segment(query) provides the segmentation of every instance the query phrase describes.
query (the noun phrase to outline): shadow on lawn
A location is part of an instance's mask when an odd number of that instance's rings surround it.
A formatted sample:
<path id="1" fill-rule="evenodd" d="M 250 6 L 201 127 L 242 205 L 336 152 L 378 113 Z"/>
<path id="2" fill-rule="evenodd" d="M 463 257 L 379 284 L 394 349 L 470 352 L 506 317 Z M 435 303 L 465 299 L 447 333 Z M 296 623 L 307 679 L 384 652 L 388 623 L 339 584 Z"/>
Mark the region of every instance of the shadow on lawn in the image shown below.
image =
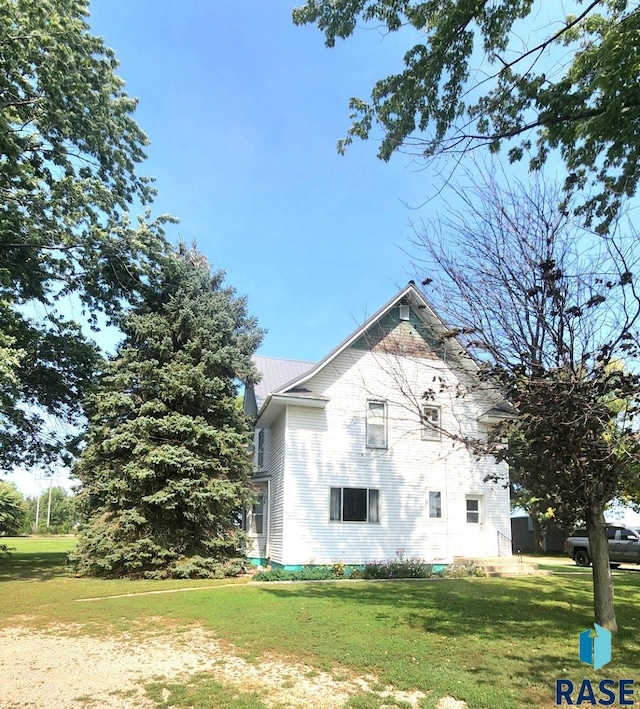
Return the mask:
<path id="1" fill-rule="evenodd" d="M 25 580 L 34 581 L 46 581 L 57 577 L 69 575 L 71 570 L 66 566 L 67 558 L 67 552 L 43 552 L 33 553 L 19 553 L 13 552 L 9 555 L 3 554 L 0 558 L 0 582 Z"/>
<path id="2" fill-rule="evenodd" d="M 578 634 L 593 624 L 591 579 L 531 578 L 520 579 L 475 579 L 414 582 L 398 581 L 377 583 L 347 584 L 338 583 L 294 585 L 287 587 L 263 587 L 263 592 L 279 597 L 297 597 L 303 600 L 326 600 L 364 609 L 380 623 L 380 630 L 400 624 L 431 637 L 437 645 L 443 637 L 462 642 L 475 653 L 467 671 L 487 678 L 492 660 L 486 654 L 494 650 L 507 660 L 514 661 L 513 676 L 528 678 L 533 682 L 548 682 L 551 671 L 558 677 L 567 676 L 567 671 L 585 673 L 577 658 Z M 616 609 L 620 631 L 615 641 L 616 668 L 636 666 L 637 639 L 640 632 L 640 578 L 619 576 L 614 580 L 616 591 Z"/>
<path id="3" fill-rule="evenodd" d="M 535 627 L 558 636 L 574 628 L 589 624 L 591 620 L 591 586 L 587 583 L 573 584 L 566 592 L 556 583 L 548 587 L 531 580 L 474 580 L 454 580 L 370 582 L 355 584 L 328 583 L 270 587 L 266 585 L 261 590 L 276 596 L 329 599 L 379 608 L 374 617 L 381 619 L 399 618 L 404 624 L 421 629 L 427 633 L 444 634 L 451 637 L 480 634 L 497 638 L 514 636 L 514 628 L 526 628 L 528 634 Z"/>

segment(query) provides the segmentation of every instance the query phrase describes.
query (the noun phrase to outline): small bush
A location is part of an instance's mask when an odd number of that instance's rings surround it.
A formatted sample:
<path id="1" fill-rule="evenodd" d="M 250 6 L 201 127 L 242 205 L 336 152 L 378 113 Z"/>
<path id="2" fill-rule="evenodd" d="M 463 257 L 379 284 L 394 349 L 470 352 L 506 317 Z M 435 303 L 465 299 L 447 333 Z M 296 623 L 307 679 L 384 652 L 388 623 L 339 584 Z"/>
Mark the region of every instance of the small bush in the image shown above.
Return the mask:
<path id="1" fill-rule="evenodd" d="M 465 564 L 451 565 L 444 570 L 443 575 L 448 578 L 482 577 L 484 574 L 483 570 L 472 562 L 470 562 Z"/>
<path id="2" fill-rule="evenodd" d="M 339 562 L 334 562 L 332 566 L 333 574 L 336 578 L 342 578 L 345 576 L 346 568 L 344 562 L 338 561 Z"/>
<path id="3" fill-rule="evenodd" d="M 434 576 L 433 564 L 428 563 L 422 559 L 412 557 L 404 558 L 405 548 L 400 548 L 396 550 L 396 558 L 392 560 L 378 561 L 372 561 L 367 563 L 358 574 L 358 578 L 369 579 L 418 578 L 429 578 Z"/>
<path id="4" fill-rule="evenodd" d="M 367 563 L 359 573 L 359 578 L 370 579 L 413 578 L 429 578 L 434 576 L 433 565 L 428 563 L 421 559 L 413 558 L 401 559 L 399 558 L 395 560 L 379 561 L 374 561 Z"/>
<path id="5" fill-rule="evenodd" d="M 257 573 L 253 578 L 257 581 L 297 581 L 320 580 L 334 579 L 336 576 L 332 567 L 304 567 L 300 570 L 294 571 L 289 571 L 282 569 L 274 569 L 270 571 L 265 571 Z"/>

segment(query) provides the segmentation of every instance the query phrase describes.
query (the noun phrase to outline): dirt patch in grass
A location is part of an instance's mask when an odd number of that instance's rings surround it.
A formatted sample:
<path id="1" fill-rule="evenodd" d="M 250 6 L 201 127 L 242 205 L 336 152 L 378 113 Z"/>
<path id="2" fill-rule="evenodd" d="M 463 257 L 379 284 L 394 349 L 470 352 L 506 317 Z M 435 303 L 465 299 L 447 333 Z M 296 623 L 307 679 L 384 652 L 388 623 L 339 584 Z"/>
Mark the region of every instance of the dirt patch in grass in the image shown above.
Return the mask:
<path id="1" fill-rule="evenodd" d="M 376 694 L 417 707 L 425 696 L 422 692 L 401 692 L 389 687 L 381 689 L 375 676 L 345 677 L 343 670 L 339 679 L 326 672 L 317 672 L 307 665 L 264 655 L 254 663 L 242 658 L 233 647 L 219 641 L 197 628 L 165 634 L 157 633 L 128 635 L 124 634 L 98 638 L 81 635 L 77 626 L 63 625 L 46 632 L 17 627 L 0 630 L 0 675 L 3 681 L 2 709 L 18 708 L 95 709 L 145 709 L 157 706 L 145 693 L 145 683 L 166 681 L 177 682 L 202 671 L 221 684 L 258 692 L 263 702 L 268 706 L 313 709 L 337 709 L 344 706 L 351 697 L 376 690 Z M 446 698 L 442 706 L 464 708 L 464 703 L 449 704 L 452 698 Z"/>

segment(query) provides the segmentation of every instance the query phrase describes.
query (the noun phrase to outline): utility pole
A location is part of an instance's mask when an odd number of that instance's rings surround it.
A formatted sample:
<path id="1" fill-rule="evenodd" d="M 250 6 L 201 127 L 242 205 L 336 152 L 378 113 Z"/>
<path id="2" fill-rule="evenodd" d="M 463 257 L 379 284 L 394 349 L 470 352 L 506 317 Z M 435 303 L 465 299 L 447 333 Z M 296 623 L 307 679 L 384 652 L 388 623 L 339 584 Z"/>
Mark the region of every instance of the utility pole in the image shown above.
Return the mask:
<path id="1" fill-rule="evenodd" d="M 40 503 L 40 493 L 38 489 L 38 491 L 36 505 L 35 523 L 33 532 L 36 532 L 38 528 L 39 521 Z"/>
<path id="2" fill-rule="evenodd" d="M 41 473 L 39 473 L 38 478 L 36 509 L 35 520 L 35 525 L 33 531 L 35 534 L 38 528 L 39 522 L 40 505 L 41 491 Z"/>
<path id="3" fill-rule="evenodd" d="M 47 519 L 47 527 L 51 526 L 50 525 L 51 507 L 52 492 L 53 478 L 53 473 L 50 477 L 50 481 L 48 498 Z"/>

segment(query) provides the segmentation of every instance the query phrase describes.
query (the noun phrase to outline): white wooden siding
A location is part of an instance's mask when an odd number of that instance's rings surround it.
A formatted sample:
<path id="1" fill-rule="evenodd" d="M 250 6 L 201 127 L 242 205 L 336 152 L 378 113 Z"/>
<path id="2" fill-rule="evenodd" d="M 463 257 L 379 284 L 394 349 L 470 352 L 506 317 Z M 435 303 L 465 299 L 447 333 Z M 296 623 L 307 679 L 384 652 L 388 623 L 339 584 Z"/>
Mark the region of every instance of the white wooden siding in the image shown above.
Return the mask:
<path id="1" fill-rule="evenodd" d="M 247 556 L 262 558 L 266 553 L 272 560 L 280 562 L 282 555 L 283 523 L 283 502 L 285 447 L 286 410 L 281 415 L 270 428 L 264 428 L 264 444 L 263 465 L 258 467 L 257 463 L 258 449 L 258 429 L 254 433 L 254 467 L 256 477 L 262 480 L 269 479 L 269 490 L 265 514 L 266 527 L 262 540 L 249 531 L 249 542 L 247 546 Z"/>
<path id="2" fill-rule="evenodd" d="M 482 482 L 486 473 L 495 470 L 493 460 L 477 461 L 465 446 L 444 434 L 441 441 L 422 440 L 419 411 L 424 390 L 435 390 L 434 404 L 441 407 L 443 429 L 456 435 L 483 435 L 476 418 L 492 405 L 473 393 L 457 399 L 455 386 L 461 375 L 439 359 L 415 359 L 355 349 L 348 349 L 305 385 L 317 394 L 329 397 L 326 409 L 287 407 L 286 456 L 284 463 L 284 506 L 282 557 L 276 557 L 277 544 L 271 547 L 272 560 L 285 564 L 325 564 L 340 560 L 349 563 L 391 558 L 402 548 L 405 556 L 449 560 L 455 555 L 498 555 L 498 531 L 510 538 L 508 491 L 502 486 Z M 380 524 L 329 522 L 330 487 L 363 487 L 379 489 Z M 388 450 L 366 448 L 366 413 L 368 400 L 386 400 L 388 417 Z M 467 525 L 465 495 L 482 495 L 482 524 Z M 429 519 L 428 491 L 442 492 L 442 519 Z M 272 487 L 272 522 L 281 498 L 277 499 Z M 440 377 L 447 385 L 442 391 Z"/>
<path id="3" fill-rule="evenodd" d="M 268 504 L 269 514 L 269 553 L 271 560 L 282 563 L 283 533 L 284 468 L 286 456 L 285 449 L 286 409 L 268 430 L 268 444 L 265 444 L 269 453 L 267 470 L 270 476 L 270 492 Z"/>

